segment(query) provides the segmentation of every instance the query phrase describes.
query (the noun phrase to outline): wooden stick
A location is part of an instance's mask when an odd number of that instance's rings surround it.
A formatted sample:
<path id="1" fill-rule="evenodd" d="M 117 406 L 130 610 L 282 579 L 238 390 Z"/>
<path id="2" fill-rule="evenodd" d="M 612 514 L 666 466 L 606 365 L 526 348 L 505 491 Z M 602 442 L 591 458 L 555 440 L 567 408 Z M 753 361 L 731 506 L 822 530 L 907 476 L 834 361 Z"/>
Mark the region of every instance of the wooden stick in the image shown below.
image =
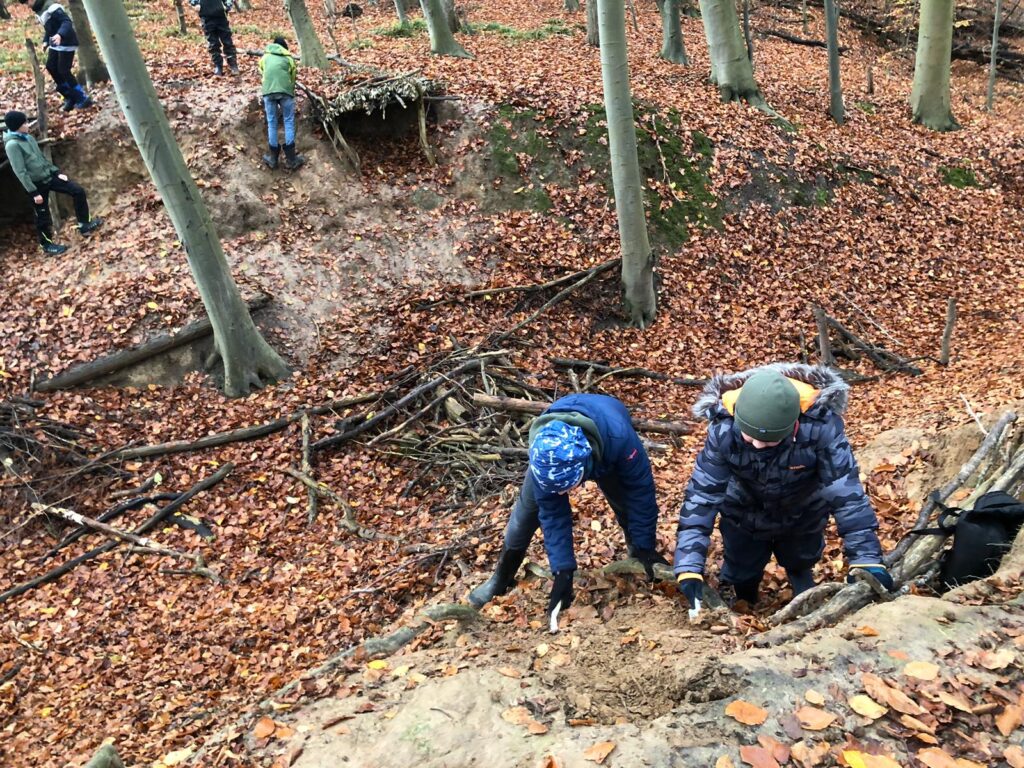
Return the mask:
<path id="1" fill-rule="evenodd" d="M 310 460 L 311 426 L 308 412 L 303 412 L 301 422 L 301 438 L 302 442 L 301 465 L 301 471 L 312 478 L 312 472 Z M 314 488 L 308 487 L 307 492 L 308 507 L 307 518 L 307 525 L 312 525 L 317 516 L 318 494 Z"/>
<path id="2" fill-rule="evenodd" d="M 827 48 L 827 43 L 824 41 L 799 37 L 783 31 L 774 29 L 768 29 L 766 30 L 758 30 L 757 34 L 761 36 L 766 36 L 775 37 L 786 41 L 795 44 L 813 47 Z M 843 53 L 849 50 L 848 47 L 841 46 L 838 52 Z"/>
<path id="3" fill-rule="evenodd" d="M 473 394 L 473 403 L 478 406 L 492 408 L 497 410 L 517 412 L 537 415 L 544 412 L 550 404 L 545 402 L 525 400 L 505 397 L 494 397 L 479 392 Z M 633 418 L 632 423 L 637 430 L 663 434 L 682 435 L 690 434 L 693 430 L 693 426 L 690 422 L 674 421 L 662 421 L 644 420 Z"/>
<path id="4" fill-rule="evenodd" d="M 116 548 L 120 542 L 115 540 L 107 542 L 35 578 L 14 587 L 0 594 L 0 604 L 5 602 L 38 586 L 55 581 L 73 569 L 78 565 Z M 139 526 L 134 529 L 133 533 L 141 535 L 156 527 L 164 518 L 181 507 L 196 495 L 214 486 L 226 477 L 234 468 L 234 464 L 226 463 L 220 467 L 216 473 L 198 483 L 169 504 L 158 510 Z"/>
<path id="5" fill-rule="evenodd" d="M 819 356 L 822 364 L 828 366 L 833 366 L 835 361 L 832 352 L 829 335 L 827 319 L 823 309 L 816 306 L 813 311 L 817 326 L 819 350 Z"/>
<path id="6" fill-rule="evenodd" d="M 74 387 L 117 372 L 146 360 L 202 338 L 212 333 L 212 325 L 207 317 L 186 326 L 174 333 L 155 338 L 129 349 L 119 351 L 105 357 L 76 366 L 55 376 L 37 383 L 34 389 L 39 392 L 50 392 Z M 270 296 L 261 294 L 246 302 L 251 314 L 270 303 Z"/>
<path id="7" fill-rule="evenodd" d="M 540 284 L 528 285 L 520 285 L 479 289 L 466 293 L 465 298 L 476 298 L 512 292 L 537 292 L 569 283 L 574 282 L 596 270 L 605 271 L 621 264 L 621 259 L 616 257 L 593 267 L 578 271 Z"/>
<path id="8" fill-rule="evenodd" d="M 419 133 L 420 144 L 426 158 L 430 166 L 435 166 L 437 162 L 428 140 L 427 132 L 425 103 L 422 97 L 417 100 L 417 109 Z"/>
<path id="9" fill-rule="evenodd" d="M 955 299 L 949 298 L 947 306 L 947 313 L 945 325 L 942 336 L 940 357 L 939 361 L 941 365 L 948 366 L 950 358 L 950 348 L 952 335 L 957 318 L 957 308 Z"/>
<path id="10" fill-rule="evenodd" d="M 606 364 L 591 361 L 554 357 L 549 360 L 557 367 L 570 368 L 593 369 L 594 372 L 603 374 L 601 378 L 613 375 L 627 377 L 643 377 L 685 386 L 704 386 L 709 379 L 699 378 L 676 377 L 641 367 L 612 367 Z"/>
<path id="11" fill-rule="evenodd" d="M 285 467 L 282 471 L 300 481 L 313 492 L 330 500 L 340 507 L 343 513 L 342 526 L 362 538 L 369 540 L 385 539 L 395 541 L 397 537 L 381 533 L 370 528 L 360 525 L 356 519 L 354 510 L 346 500 L 323 483 L 318 482 L 308 475 L 291 467 Z"/>

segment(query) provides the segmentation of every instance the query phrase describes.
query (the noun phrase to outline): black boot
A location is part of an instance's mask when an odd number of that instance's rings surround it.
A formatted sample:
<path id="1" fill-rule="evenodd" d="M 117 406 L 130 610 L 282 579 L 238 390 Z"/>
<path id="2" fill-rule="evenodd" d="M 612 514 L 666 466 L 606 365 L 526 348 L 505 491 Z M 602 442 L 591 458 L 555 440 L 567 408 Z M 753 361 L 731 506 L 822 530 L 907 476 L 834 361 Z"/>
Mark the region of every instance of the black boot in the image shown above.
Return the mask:
<path id="1" fill-rule="evenodd" d="M 724 582 L 720 584 L 720 594 L 724 602 L 732 609 L 737 602 L 745 601 L 751 609 L 754 607 L 758 599 L 758 594 L 761 577 L 756 578 L 758 579 L 736 584 Z"/>
<path id="2" fill-rule="evenodd" d="M 296 153 L 295 147 L 294 143 L 284 145 L 285 156 L 286 158 L 285 163 L 287 168 L 292 171 L 296 170 L 305 163 L 305 159 L 303 156 Z"/>
<path id="3" fill-rule="evenodd" d="M 794 597 L 814 587 L 815 585 L 812 569 L 806 567 L 805 569 L 791 572 L 787 570 L 787 576 L 793 591 Z"/>
<path id="4" fill-rule="evenodd" d="M 227 63 L 231 74 L 235 75 L 239 75 L 240 71 L 236 59 L 233 57 L 227 57 Z"/>
<path id="5" fill-rule="evenodd" d="M 263 154 L 263 162 L 272 170 L 278 169 L 280 150 L 280 146 L 275 146 L 268 143 L 268 153 Z"/>
<path id="6" fill-rule="evenodd" d="M 488 580 L 471 591 L 468 598 L 471 605 L 476 608 L 480 608 L 497 596 L 507 594 L 515 584 L 515 576 L 526 555 L 526 550 L 509 550 L 503 548 L 494 573 Z"/>

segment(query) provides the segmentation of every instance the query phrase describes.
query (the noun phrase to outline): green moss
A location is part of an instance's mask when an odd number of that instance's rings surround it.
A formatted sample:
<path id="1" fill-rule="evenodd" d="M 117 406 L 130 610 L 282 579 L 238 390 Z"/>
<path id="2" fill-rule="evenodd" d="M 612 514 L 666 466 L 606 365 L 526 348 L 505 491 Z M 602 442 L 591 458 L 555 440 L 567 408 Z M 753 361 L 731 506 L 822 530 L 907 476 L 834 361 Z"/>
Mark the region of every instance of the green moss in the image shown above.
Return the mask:
<path id="1" fill-rule="evenodd" d="M 378 28 L 371 30 L 371 34 L 393 38 L 406 38 L 413 37 L 428 30 L 425 21 L 421 18 L 417 18 L 407 22 L 405 25 L 397 23 L 387 27 Z"/>
<path id="2" fill-rule="evenodd" d="M 496 22 L 485 22 L 475 27 L 475 31 L 479 32 L 497 34 L 510 39 L 520 41 L 533 41 L 540 40 L 557 35 L 571 36 L 574 30 L 569 27 L 560 19 L 547 19 L 541 27 L 525 30 L 515 28 Z"/>
<path id="3" fill-rule="evenodd" d="M 981 185 L 975 173 L 969 166 L 962 165 L 939 166 L 938 171 L 944 183 L 948 184 L 958 189 L 963 189 L 969 187 L 980 187 Z"/>
<path id="4" fill-rule="evenodd" d="M 352 50 L 361 50 L 373 48 L 373 41 L 362 37 L 361 39 L 355 40 L 350 43 L 348 47 Z"/>
<path id="5" fill-rule="evenodd" d="M 855 101 L 854 106 L 866 114 L 871 115 L 875 114 L 876 110 L 876 107 L 873 103 L 864 101 Z"/>

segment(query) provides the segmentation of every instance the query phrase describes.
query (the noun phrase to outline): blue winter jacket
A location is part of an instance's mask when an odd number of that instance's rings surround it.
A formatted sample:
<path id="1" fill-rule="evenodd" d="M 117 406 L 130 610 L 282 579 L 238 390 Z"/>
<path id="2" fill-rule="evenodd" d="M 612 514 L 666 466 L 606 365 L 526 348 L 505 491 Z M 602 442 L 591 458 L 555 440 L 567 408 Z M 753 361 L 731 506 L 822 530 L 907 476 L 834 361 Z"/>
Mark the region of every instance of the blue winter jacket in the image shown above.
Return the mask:
<path id="1" fill-rule="evenodd" d="M 623 403 L 613 397 L 593 394 L 574 394 L 557 400 L 549 406 L 544 415 L 575 412 L 591 420 L 597 426 L 597 435 L 586 434 L 595 450 L 584 474 L 584 481 L 595 480 L 607 496 L 610 490 L 627 509 L 627 538 L 636 549 L 654 549 L 658 513 L 654 483 L 649 460 L 640 438 L 633 427 L 629 412 Z M 538 488 L 536 495 L 539 511 L 539 520 L 552 572 L 577 569 L 573 541 L 572 514 L 568 494 L 542 494 Z"/>
<path id="2" fill-rule="evenodd" d="M 44 29 L 43 44 L 56 51 L 73 51 L 77 49 L 79 42 L 71 18 L 60 4 L 55 3 L 46 8 L 38 18 Z M 51 45 L 49 41 L 55 34 L 61 34 L 61 45 Z"/>
<path id="3" fill-rule="evenodd" d="M 802 412 L 794 435 L 773 448 L 756 449 L 745 442 L 730 413 L 742 383 L 761 368 L 726 376 L 714 377 L 693 409 L 696 416 L 710 420 L 707 438 L 690 479 L 680 513 L 674 567 L 676 574 L 688 572 L 702 573 L 716 516 L 720 515 L 751 536 L 763 540 L 824 531 L 830 514 L 834 516 L 850 564 L 881 564 L 881 548 L 876 533 L 878 522 L 859 478 L 859 469 L 846 437 L 841 413 L 846 409 L 849 386 L 832 370 L 824 366 L 777 364 L 769 367 L 790 378 L 800 391 Z"/>

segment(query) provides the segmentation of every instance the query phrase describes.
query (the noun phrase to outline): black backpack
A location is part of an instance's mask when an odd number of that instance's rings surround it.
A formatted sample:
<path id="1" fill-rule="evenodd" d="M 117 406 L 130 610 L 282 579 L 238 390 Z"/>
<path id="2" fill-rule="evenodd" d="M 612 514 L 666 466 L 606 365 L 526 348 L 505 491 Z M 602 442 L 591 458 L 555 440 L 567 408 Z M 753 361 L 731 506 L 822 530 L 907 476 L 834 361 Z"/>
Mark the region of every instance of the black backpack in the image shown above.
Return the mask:
<path id="1" fill-rule="evenodd" d="M 912 530 L 914 534 L 953 535 L 953 546 L 944 552 L 940 561 L 939 578 L 946 589 L 990 576 L 997 570 L 1004 555 L 1008 552 L 1024 521 L 1024 503 L 1003 491 L 994 491 L 982 495 L 970 510 L 946 506 L 933 493 L 932 500 L 941 510 L 936 528 Z"/>

